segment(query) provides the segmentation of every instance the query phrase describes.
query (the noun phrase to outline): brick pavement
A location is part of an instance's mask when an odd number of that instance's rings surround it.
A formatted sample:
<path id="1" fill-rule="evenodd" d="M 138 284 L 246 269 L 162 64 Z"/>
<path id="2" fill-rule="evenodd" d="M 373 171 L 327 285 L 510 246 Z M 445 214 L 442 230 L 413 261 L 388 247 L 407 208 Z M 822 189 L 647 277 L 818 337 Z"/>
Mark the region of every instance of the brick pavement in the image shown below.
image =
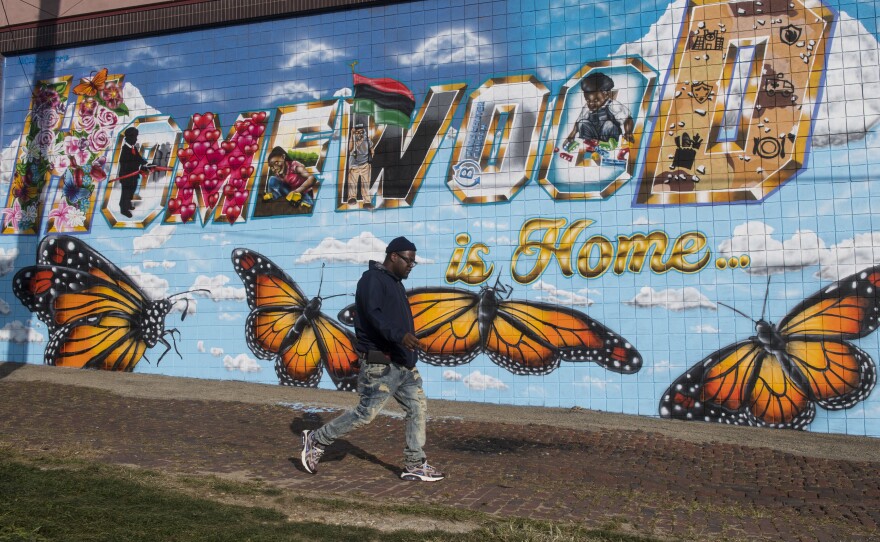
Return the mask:
<path id="1" fill-rule="evenodd" d="M 851 460 L 841 442 L 872 446 L 880 441 L 865 439 L 836 440 L 830 458 L 750 445 L 747 439 L 698 442 L 669 433 L 645 429 L 575 428 L 543 423 L 501 423 L 457 417 L 436 417 L 429 420 L 427 452 L 450 476 L 436 484 L 404 483 L 397 478 L 404 432 L 402 419 L 390 415 L 377 418 L 372 425 L 336 443 L 326 454 L 317 476 L 304 473 L 298 463 L 298 435 L 303 428 L 315 428 L 338 413 L 328 408 L 267 404 L 177 397 L 162 399 L 119 394 L 91 387 L 0 376 L 0 442 L 31 451 L 82 450 L 99 461 L 186 473 L 211 473 L 223 476 L 247 477 L 311 496 L 340 496 L 385 502 L 427 502 L 501 515 L 574 521 L 590 527 L 622 526 L 644 535 L 673 539 L 880 540 L 880 479 L 877 460 Z M 829 436 L 800 433 L 794 437 L 823 439 Z M 673 428 L 683 431 L 696 424 L 676 424 Z M 301 390 L 282 390 L 294 399 Z M 164 382 L 140 379 L 138 385 Z"/>

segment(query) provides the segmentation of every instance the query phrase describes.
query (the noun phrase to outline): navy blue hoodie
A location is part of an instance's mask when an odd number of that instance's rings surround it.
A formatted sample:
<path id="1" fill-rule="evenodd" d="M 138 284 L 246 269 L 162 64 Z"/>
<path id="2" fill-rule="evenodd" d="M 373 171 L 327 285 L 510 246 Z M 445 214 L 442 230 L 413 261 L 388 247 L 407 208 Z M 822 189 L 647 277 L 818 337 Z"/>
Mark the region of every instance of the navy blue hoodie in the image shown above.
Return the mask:
<path id="1" fill-rule="evenodd" d="M 417 353 L 402 346 L 403 337 L 407 333 L 414 333 L 414 322 L 405 289 L 400 278 L 384 268 L 380 263 L 371 260 L 367 269 L 358 282 L 356 293 L 355 328 L 359 351 L 379 350 L 389 355 L 392 362 L 413 369 L 417 360 Z"/>

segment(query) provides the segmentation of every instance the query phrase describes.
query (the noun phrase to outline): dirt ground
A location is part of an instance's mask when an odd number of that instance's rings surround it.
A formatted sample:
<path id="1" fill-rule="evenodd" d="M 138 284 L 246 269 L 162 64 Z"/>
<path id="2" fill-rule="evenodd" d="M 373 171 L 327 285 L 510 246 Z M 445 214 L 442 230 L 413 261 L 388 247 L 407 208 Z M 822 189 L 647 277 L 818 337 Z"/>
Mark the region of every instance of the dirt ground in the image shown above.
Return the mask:
<path id="1" fill-rule="evenodd" d="M 643 535 L 680 540 L 877 540 L 880 522 L 880 441 L 871 438 L 690 423 L 572 409 L 504 406 L 429 400 L 428 455 L 449 477 L 433 485 L 399 481 L 403 427 L 399 412 L 392 409 L 369 426 L 338 441 L 326 454 L 316 475 L 305 473 L 299 463 L 299 432 L 319 426 L 356 402 L 355 394 L 255 384 L 77 370 L 0 362 L 0 444 L 25 454 L 56 453 L 170 474 L 211 475 L 235 481 L 258 481 L 296 495 L 388 504 L 421 502 L 490 514 L 574 522 L 596 528 L 610 525 Z M 356 512 L 317 511 L 324 522 L 375 526 L 407 526 L 410 520 L 376 517 L 355 508 Z M 430 529 L 467 530 L 471 525 L 443 521 L 428 523 Z M 287 510 L 294 519 L 304 513 L 293 508 Z"/>

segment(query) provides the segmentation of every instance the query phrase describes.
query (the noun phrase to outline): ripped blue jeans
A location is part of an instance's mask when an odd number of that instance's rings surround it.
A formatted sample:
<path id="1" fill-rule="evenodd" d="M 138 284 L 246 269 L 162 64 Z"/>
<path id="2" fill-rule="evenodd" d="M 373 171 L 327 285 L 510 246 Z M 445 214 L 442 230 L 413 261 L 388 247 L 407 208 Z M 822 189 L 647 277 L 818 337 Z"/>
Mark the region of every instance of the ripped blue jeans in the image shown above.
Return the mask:
<path id="1" fill-rule="evenodd" d="M 368 424 L 375 418 L 388 400 L 392 397 L 400 404 L 405 413 L 405 431 L 406 445 L 404 451 L 404 464 L 408 467 L 418 466 L 425 462 L 426 457 L 423 450 L 426 439 L 426 427 L 427 407 L 426 398 L 422 386 L 422 379 L 417 369 L 409 369 L 392 363 L 387 365 L 362 363 L 357 385 L 360 401 L 356 408 L 341 415 L 323 426 L 314 433 L 315 441 L 325 447 L 331 445 L 334 441 L 351 431 Z"/>

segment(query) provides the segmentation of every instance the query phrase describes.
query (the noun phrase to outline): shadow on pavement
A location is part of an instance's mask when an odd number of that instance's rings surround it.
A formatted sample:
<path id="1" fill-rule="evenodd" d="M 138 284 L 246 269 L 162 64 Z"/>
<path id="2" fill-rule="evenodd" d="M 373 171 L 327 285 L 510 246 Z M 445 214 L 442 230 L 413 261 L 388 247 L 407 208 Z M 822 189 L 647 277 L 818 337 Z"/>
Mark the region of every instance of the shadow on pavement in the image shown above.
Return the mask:
<path id="1" fill-rule="evenodd" d="M 21 363 L 9 362 L 0 362 L 0 379 L 6 378 L 8 376 L 13 372 L 19 369 L 26 364 Z"/>
<path id="2" fill-rule="evenodd" d="M 344 439 L 340 439 L 334 442 L 332 446 L 328 447 L 321 459 L 321 463 L 337 462 L 341 461 L 349 454 L 357 458 L 380 466 L 391 472 L 396 476 L 400 473 L 402 467 L 388 463 Z M 291 432 L 299 443 L 302 431 L 306 429 L 318 429 L 322 424 L 318 421 L 314 421 L 315 416 L 306 412 L 302 418 L 292 420 L 289 427 Z M 302 465 L 299 455 L 288 457 L 289 462 L 298 470 L 302 472 L 307 472 Z M 301 445 L 297 444 L 298 451 Z"/>

